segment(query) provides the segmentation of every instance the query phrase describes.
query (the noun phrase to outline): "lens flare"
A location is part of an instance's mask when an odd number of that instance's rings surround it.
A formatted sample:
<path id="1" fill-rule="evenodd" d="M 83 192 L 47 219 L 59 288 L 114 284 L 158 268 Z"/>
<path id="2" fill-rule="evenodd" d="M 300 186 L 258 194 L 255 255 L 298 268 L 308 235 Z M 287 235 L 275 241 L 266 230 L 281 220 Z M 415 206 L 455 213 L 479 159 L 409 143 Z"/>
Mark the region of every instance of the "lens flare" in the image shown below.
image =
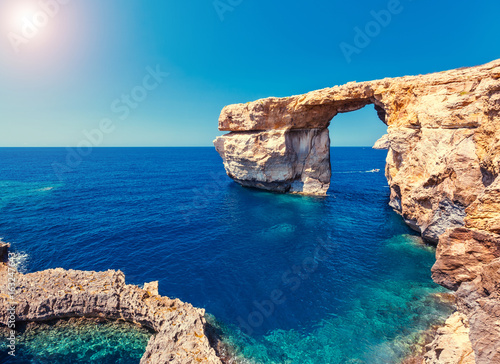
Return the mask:
<path id="1" fill-rule="evenodd" d="M 23 25 L 27 21 L 32 21 L 33 17 L 39 8 L 35 1 L 22 1 L 18 2 L 10 2 L 3 10 L 4 17 L 7 18 L 10 30 L 13 31 L 20 31 Z"/>
<path id="2" fill-rule="evenodd" d="M 13 16 L 14 20 L 17 24 L 21 24 L 27 20 L 27 21 L 31 21 L 33 17 L 37 10 L 34 6 L 33 4 L 29 3 L 25 4 L 20 4 L 20 6 L 19 7 L 15 9 Z"/>

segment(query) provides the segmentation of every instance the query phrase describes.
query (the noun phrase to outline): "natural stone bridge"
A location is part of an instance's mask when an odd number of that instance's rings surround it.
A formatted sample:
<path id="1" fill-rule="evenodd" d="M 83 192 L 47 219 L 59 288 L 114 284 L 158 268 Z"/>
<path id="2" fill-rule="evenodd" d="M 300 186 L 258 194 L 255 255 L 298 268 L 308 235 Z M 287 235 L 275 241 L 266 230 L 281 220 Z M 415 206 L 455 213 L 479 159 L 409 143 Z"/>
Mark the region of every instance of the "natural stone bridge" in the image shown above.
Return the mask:
<path id="1" fill-rule="evenodd" d="M 500 59 L 485 65 L 418 76 L 412 76 L 343 85 L 285 98 L 268 98 L 244 104 L 231 105 L 223 108 L 219 121 L 219 130 L 231 132 L 218 138 L 213 143 L 223 159 L 227 174 L 241 185 L 279 192 L 325 195 L 330 185 L 330 148 L 328 126 L 337 114 L 357 110 L 369 104 L 374 105 L 379 117 L 388 127 L 389 146 L 385 171 L 390 187 L 390 204 L 412 228 L 420 232 L 426 241 L 439 242 L 433 276 L 436 282 L 458 291 L 460 311 L 467 315 L 471 324 L 470 335 L 477 363 L 500 363 L 500 244 L 500 165 Z"/>
<path id="2" fill-rule="evenodd" d="M 214 143 L 223 160 L 228 175 L 242 185 L 274 191 L 318 195 L 325 195 L 329 187 L 331 174 L 329 133 L 327 127 L 337 114 L 357 110 L 369 104 L 374 105 L 380 119 L 388 126 L 389 148 L 387 159 L 386 173 L 391 189 L 391 206 L 400 212 L 412 227 L 422 232 L 426 239 L 436 241 L 447 227 L 463 225 L 466 208 L 492 184 L 499 172 L 500 154 L 498 114 L 500 109 L 500 60 L 483 66 L 461 69 L 421 76 L 404 77 L 343 85 L 285 98 L 268 98 L 244 104 L 231 105 L 223 108 L 219 121 L 219 129 L 230 133 L 217 138 Z"/>

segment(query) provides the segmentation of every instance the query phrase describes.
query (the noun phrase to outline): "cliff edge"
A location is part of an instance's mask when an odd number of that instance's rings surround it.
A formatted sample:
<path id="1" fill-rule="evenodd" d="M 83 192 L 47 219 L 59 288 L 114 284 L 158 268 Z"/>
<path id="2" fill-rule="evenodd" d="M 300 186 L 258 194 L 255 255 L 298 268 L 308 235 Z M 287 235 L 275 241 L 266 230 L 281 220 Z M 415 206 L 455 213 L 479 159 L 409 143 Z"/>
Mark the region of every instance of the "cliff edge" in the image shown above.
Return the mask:
<path id="1" fill-rule="evenodd" d="M 387 155 L 385 172 L 390 188 L 390 206 L 404 218 L 409 226 L 420 233 L 424 239 L 437 245 L 437 260 L 432 270 L 433 278 L 437 283 L 456 291 L 463 324 L 472 344 L 475 359 L 469 355 L 467 360 L 482 364 L 500 363 L 500 253 L 500 87 L 500 59 L 484 65 L 424 75 L 393 78 L 358 83 L 354 82 L 286 98 L 267 98 L 244 104 L 230 105 L 222 110 L 219 120 L 219 130 L 231 132 L 213 141 L 229 176 L 242 185 L 280 192 L 319 195 L 326 195 L 330 182 L 330 147 L 328 127 L 337 114 L 356 110 L 372 104 L 382 122 L 387 125 Z M 439 354 L 426 355 L 427 362 L 439 362 Z"/>

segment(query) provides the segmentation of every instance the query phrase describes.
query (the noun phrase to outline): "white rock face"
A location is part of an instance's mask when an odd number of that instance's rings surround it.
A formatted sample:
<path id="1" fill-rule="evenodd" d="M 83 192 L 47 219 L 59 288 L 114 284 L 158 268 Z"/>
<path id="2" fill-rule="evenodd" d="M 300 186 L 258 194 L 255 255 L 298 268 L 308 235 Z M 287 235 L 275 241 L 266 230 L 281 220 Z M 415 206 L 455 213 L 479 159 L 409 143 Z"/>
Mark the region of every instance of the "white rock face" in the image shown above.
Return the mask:
<path id="1" fill-rule="evenodd" d="M 321 195 L 325 195 L 328 189 L 331 175 L 330 156 L 330 142 L 328 129 L 312 129 L 300 130 L 279 129 L 269 131 L 253 133 L 231 133 L 217 138 L 214 142 L 215 147 L 223 159 L 227 174 L 237 182 L 244 186 L 280 192 Z"/>
<path id="2" fill-rule="evenodd" d="M 388 150 L 390 146 L 390 142 L 388 134 L 386 134 L 381 137 L 381 138 L 377 140 L 372 148 L 375 149 L 384 150 Z"/>
<path id="3" fill-rule="evenodd" d="M 437 242 L 440 235 L 448 228 L 464 226 L 465 208 L 470 205 L 485 188 L 482 182 L 482 174 L 474 137 L 474 131 L 467 128 L 462 129 L 412 129 L 400 127 L 390 129 L 389 137 L 391 145 L 387 158 L 386 174 L 391 188 L 391 206 L 402 213 L 406 221 L 411 227 L 420 232 L 425 239 L 429 241 Z"/>

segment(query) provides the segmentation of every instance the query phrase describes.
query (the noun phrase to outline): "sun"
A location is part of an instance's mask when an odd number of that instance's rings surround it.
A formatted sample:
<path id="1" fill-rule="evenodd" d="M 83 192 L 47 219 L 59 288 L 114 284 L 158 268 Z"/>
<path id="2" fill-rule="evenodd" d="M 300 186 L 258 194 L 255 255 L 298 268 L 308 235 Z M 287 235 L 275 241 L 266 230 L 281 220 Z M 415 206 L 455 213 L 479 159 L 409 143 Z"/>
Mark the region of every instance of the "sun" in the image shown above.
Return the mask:
<path id="1" fill-rule="evenodd" d="M 25 2 L 18 4 L 12 9 L 12 19 L 16 26 L 21 26 L 27 21 L 31 21 L 35 13 L 39 10 L 34 3 L 28 2 Z"/>

